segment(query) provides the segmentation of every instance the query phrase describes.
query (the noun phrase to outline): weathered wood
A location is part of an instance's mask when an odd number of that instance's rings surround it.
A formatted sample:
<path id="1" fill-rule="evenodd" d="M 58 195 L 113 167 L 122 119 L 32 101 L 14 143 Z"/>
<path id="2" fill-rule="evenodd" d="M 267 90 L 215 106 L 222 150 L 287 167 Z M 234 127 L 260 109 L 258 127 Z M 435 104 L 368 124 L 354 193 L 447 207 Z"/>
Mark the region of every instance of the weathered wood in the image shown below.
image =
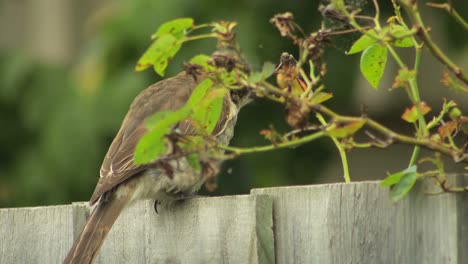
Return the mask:
<path id="1" fill-rule="evenodd" d="M 78 212 L 74 212 L 75 207 L 69 206 L 55 206 L 28 208 L 22 208 L 0 209 L 0 263 L 58 263 L 57 260 L 61 259 L 69 248 L 73 239 L 74 218 L 78 219 L 80 216 Z M 83 214 L 80 218 L 84 218 Z"/>
<path id="2" fill-rule="evenodd" d="M 466 233 L 467 219 L 460 219 L 459 215 L 467 213 L 468 205 L 461 205 L 459 197 L 464 195 L 445 194 L 434 196 L 424 195 L 420 185 L 407 197 L 394 205 L 389 199 L 388 189 L 381 188 L 378 182 L 363 182 L 365 183 L 336 184 L 259 189 L 252 190 L 252 194 L 262 194 L 274 196 L 274 221 L 276 256 L 277 263 L 466 263 L 467 259 L 461 259 L 458 250 L 468 249 L 468 245 L 460 245 L 460 231 Z"/>
<path id="3" fill-rule="evenodd" d="M 154 212 L 152 201 L 141 201 L 125 210 L 115 224 L 104 244 L 96 263 L 276 263 L 354 263 L 466 263 L 468 247 L 468 194 L 445 194 L 434 196 L 425 195 L 420 184 L 407 197 L 395 204 L 390 201 L 388 190 L 380 187 L 378 182 L 361 182 L 359 183 L 285 187 L 252 190 L 250 195 L 190 199 L 168 209 L 160 208 L 159 215 Z M 64 257 L 81 230 L 90 209 L 85 203 L 75 203 L 71 205 L 32 208 L 0 209 L 0 263 L 59 263 Z"/>
<path id="4" fill-rule="evenodd" d="M 265 196 L 230 196 L 232 197 L 199 198 L 186 201 L 166 210 L 160 209 L 160 213 L 156 214 L 153 208 L 154 201 L 149 201 L 138 203 L 125 212 L 118 220 L 102 248 L 98 263 L 273 263 L 274 259 L 272 220 L 272 203 L 270 198 Z M 258 232 L 257 227 L 267 227 L 270 232 Z"/>
<path id="5" fill-rule="evenodd" d="M 272 200 L 266 196 L 250 196 L 249 195 L 211 198 L 197 198 L 182 202 L 169 209 L 160 208 L 160 213 L 156 214 L 153 208 L 154 201 L 141 201 L 126 209 L 116 222 L 104 244 L 96 263 L 274 263 L 274 247 L 272 225 Z M 89 207 L 84 203 L 75 203 L 68 206 L 10 209 L 0 209 L 0 226 L 1 250 L 0 263 L 60 263 L 66 254 L 85 223 L 85 217 L 89 212 Z"/>

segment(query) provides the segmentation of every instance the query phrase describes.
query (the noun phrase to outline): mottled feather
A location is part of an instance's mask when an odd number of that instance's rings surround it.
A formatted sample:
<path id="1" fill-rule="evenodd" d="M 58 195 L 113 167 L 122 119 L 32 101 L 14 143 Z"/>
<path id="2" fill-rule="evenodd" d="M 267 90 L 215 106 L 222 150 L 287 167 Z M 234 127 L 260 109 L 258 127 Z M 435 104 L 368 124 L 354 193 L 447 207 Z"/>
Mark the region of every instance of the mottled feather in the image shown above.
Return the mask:
<path id="1" fill-rule="evenodd" d="M 133 156 L 137 143 L 146 132 L 145 123 L 146 119 L 156 112 L 164 110 L 176 110 L 184 106 L 190 96 L 191 92 L 195 89 L 197 85 L 206 75 L 197 76 L 197 78 L 184 72 L 176 76 L 163 80 L 149 87 L 141 92 L 132 103 L 128 112 L 117 135 L 111 145 L 105 157 L 100 170 L 100 178 L 93 194 L 90 200 L 91 205 L 95 204 L 103 194 L 127 179 L 152 166 L 151 164 L 137 165 L 133 163 Z M 193 131 L 193 128 L 189 122 L 181 122 L 179 126 L 182 132 L 189 133 Z M 225 123 L 226 121 L 221 120 L 217 123 Z"/>

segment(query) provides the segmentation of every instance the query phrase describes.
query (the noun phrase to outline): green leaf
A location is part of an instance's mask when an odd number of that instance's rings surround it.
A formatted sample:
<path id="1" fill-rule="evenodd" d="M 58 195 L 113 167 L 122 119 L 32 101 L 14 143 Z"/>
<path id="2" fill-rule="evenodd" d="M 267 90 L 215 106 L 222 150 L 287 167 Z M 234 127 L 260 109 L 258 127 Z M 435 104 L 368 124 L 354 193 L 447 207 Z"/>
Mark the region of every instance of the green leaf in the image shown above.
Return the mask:
<path id="1" fill-rule="evenodd" d="M 213 81 L 209 79 L 204 79 L 203 81 L 199 83 L 192 93 L 187 103 L 190 107 L 191 108 L 195 108 L 198 106 L 205 96 L 207 92 L 213 85 Z"/>
<path id="2" fill-rule="evenodd" d="M 191 111 L 189 107 L 184 106 L 176 111 L 162 111 L 154 114 L 146 120 L 145 125 L 148 131 L 139 141 L 135 150 L 134 160 L 135 164 L 143 164 L 153 162 L 162 154 L 166 151 L 166 145 L 167 141 L 165 137 L 167 134 L 171 133 L 173 126 L 184 119 L 188 117 Z"/>
<path id="3" fill-rule="evenodd" d="M 215 67 L 209 64 L 210 56 L 204 54 L 200 54 L 195 56 L 189 61 L 190 64 L 194 64 L 202 66 L 205 70 L 209 71 L 213 71 L 215 68 Z"/>
<path id="4" fill-rule="evenodd" d="M 180 39 L 184 37 L 185 37 L 185 32 L 186 30 L 194 27 L 194 22 L 192 18 L 179 18 L 167 22 L 161 25 L 156 32 L 150 38 L 155 39 L 164 35 L 167 34 L 173 35 L 175 38 Z"/>
<path id="5" fill-rule="evenodd" d="M 416 182 L 417 178 L 417 167 L 418 166 L 414 165 L 400 172 L 395 173 L 390 175 L 383 181 L 382 180 L 381 186 L 386 187 L 391 186 L 391 199 L 395 202 L 401 199 L 409 192 Z"/>
<path id="6" fill-rule="evenodd" d="M 143 164 L 152 162 L 156 160 L 159 156 L 165 152 L 167 148 L 166 145 L 167 141 L 164 136 L 171 130 L 167 129 L 158 129 L 160 130 L 155 130 L 144 135 L 139 141 L 137 145 L 135 150 L 134 161 L 135 164 Z"/>
<path id="7" fill-rule="evenodd" d="M 339 11 L 344 10 L 346 10 L 346 6 L 344 2 L 344 0 L 331 0 L 331 4 L 333 5 L 335 9 Z"/>
<path id="8" fill-rule="evenodd" d="M 360 120 L 358 121 L 354 121 L 345 123 L 341 123 L 335 122 L 326 129 L 326 131 L 328 135 L 336 138 L 340 138 L 347 137 L 354 134 L 355 133 L 364 126 L 365 122 L 364 120 Z"/>
<path id="9" fill-rule="evenodd" d="M 387 59 L 387 51 L 386 47 L 384 47 L 378 44 L 373 44 L 366 49 L 362 54 L 360 64 L 360 68 L 363 75 L 373 88 L 377 89 L 385 68 Z"/>
<path id="10" fill-rule="evenodd" d="M 142 56 L 138 61 L 134 71 L 142 71 L 153 65 L 155 72 L 159 74 L 160 76 L 164 76 L 164 74 L 169 62 L 178 51 L 182 44 L 179 40 L 172 35 L 166 34 L 156 39 L 152 44 L 145 52 Z"/>
<path id="11" fill-rule="evenodd" d="M 155 113 L 146 120 L 145 125 L 150 131 L 157 129 L 164 128 L 172 128 L 172 126 L 186 118 L 190 113 L 190 109 L 187 107 L 183 107 L 175 111 L 163 111 Z"/>
<path id="12" fill-rule="evenodd" d="M 262 75 L 264 79 L 266 79 L 271 76 L 274 72 L 276 68 L 276 65 L 274 63 L 270 62 L 266 61 L 268 62 L 265 62 L 262 68 Z"/>
<path id="13" fill-rule="evenodd" d="M 197 154 L 193 153 L 194 154 L 190 154 L 186 157 L 189 164 L 196 172 L 200 172 L 202 168 L 201 167 Z"/>
<path id="14" fill-rule="evenodd" d="M 402 177 L 407 173 L 415 173 L 417 169 L 417 166 L 415 165 L 412 166 L 402 171 L 388 175 L 387 178 L 384 179 L 381 184 L 382 187 L 389 187 L 394 185 L 399 182 Z"/>
<path id="15" fill-rule="evenodd" d="M 215 128 L 221 114 L 224 100 L 224 96 L 228 93 L 228 89 L 219 88 L 209 92 L 199 106 L 199 107 L 194 108 L 194 113 L 193 111 L 192 117 L 202 128 L 206 133 L 211 134 L 214 129 Z"/>
<path id="16" fill-rule="evenodd" d="M 412 32 L 408 29 L 403 26 L 399 25 L 392 25 L 391 28 L 390 33 L 391 33 L 393 37 L 398 38 L 394 41 L 393 45 L 397 47 L 413 47 L 414 43 L 410 35 Z"/>
<path id="17" fill-rule="evenodd" d="M 262 72 L 252 72 L 248 79 L 249 81 L 249 82 L 253 83 L 257 83 L 261 81 L 262 81 Z"/>
<path id="18" fill-rule="evenodd" d="M 417 173 L 406 173 L 406 174 L 402 176 L 399 182 L 392 187 L 390 194 L 393 201 L 396 202 L 400 200 L 409 192 L 416 182 L 417 178 Z"/>
<path id="19" fill-rule="evenodd" d="M 347 55 L 355 54 L 364 50 L 373 44 L 377 42 L 378 37 L 374 30 L 370 30 L 366 33 L 369 33 L 363 35 L 355 42 L 347 53 Z"/>
<path id="20" fill-rule="evenodd" d="M 416 77 L 416 72 L 413 70 L 409 70 L 408 68 L 404 67 L 398 71 L 397 77 L 396 75 L 394 82 L 392 84 L 391 88 L 394 89 L 401 87 L 406 87 L 408 82 Z"/>
<path id="21" fill-rule="evenodd" d="M 227 71 L 223 71 L 219 76 L 223 84 L 227 87 L 231 87 L 235 86 L 238 82 L 238 77 L 236 71 L 232 71 L 228 72 Z"/>
<path id="22" fill-rule="evenodd" d="M 262 71 L 260 72 L 253 72 L 249 77 L 249 81 L 253 83 L 257 83 L 268 78 L 269 77 L 274 73 L 276 67 L 275 64 L 274 64 L 270 62 L 265 62 L 262 68 Z"/>
<path id="23" fill-rule="evenodd" d="M 228 91 L 222 88 L 215 89 L 210 91 L 213 85 L 213 81 L 209 79 L 205 79 L 196 87 L 188 101 L 187 105 L 192 109 L 191 117 L 202 129 L 208 133 L 211 133 L 214 129 L 219 119 L 222 109 L 224 97 Z"/>
<path id="24" fill-rule="evenodd" d="M 312 98 L 310 100 L 311 103 L 314 104 L 319 104 L 324 102 L 332 98 L 333 96 L 333 94 L 332 93 L 322 92 L 321 91 L 313 94 Z"/>

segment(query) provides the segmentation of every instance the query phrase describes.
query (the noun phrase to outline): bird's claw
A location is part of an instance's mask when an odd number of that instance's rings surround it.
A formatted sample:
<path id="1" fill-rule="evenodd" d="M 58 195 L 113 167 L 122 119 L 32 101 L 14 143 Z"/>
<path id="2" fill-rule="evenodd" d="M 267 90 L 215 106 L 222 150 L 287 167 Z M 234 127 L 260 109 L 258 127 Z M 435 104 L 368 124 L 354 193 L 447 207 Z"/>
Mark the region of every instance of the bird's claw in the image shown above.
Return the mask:
<path id="1" fill-rule="evenodd" d="M 159 202 L 158 200 L 155 200 L 154 205 L 154 209 L 157 215 L 158 214 L 159 214 L 158 210 L 158 206 Z"/>

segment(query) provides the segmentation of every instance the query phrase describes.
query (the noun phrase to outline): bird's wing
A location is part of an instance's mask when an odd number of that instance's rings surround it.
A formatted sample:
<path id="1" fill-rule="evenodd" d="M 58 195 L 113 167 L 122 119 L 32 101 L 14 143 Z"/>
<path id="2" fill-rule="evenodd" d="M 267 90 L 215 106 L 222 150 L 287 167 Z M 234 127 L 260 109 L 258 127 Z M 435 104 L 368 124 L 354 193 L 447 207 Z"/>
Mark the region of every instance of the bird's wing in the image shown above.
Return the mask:
<path id="1" fill-rule="evenodd" d="M 140 93 L 133 102 L 125 118 L 117 135 L 111 145 L 105 157 L 100 170 L 100 178 L 90 201 L 91 206 L 106 192 L 117 186 L 120 183 L 151 166 L 147 164 L 139 165 L 134 164 L 134 155 L 135 148 L 139 140 L 146 133 L 145 122 L 146 119 L 156 112 L 166 110 L 176 110 L 185 105 L 191 93 L 202 78 L 196 78 L 184 72 L 176 76 L 159 82 L 149 87 Z M 185 129 L 189 130 L 191 129 L 188 125 Z"/>

